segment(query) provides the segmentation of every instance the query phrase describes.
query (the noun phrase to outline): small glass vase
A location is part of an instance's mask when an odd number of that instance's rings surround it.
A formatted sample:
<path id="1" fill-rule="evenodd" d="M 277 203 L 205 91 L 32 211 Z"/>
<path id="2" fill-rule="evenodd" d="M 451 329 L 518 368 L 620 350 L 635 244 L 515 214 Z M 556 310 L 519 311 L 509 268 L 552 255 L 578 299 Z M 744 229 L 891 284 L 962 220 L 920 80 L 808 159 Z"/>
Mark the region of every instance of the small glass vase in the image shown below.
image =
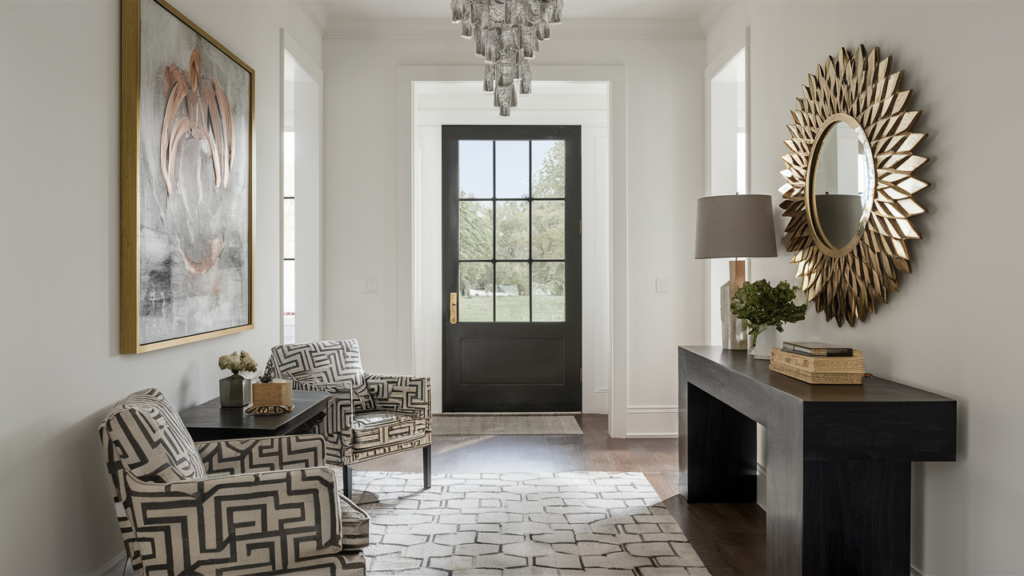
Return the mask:
<path id="1" fill-rule="evenodd" d="M 220 399 L 222 407 L 231 408 L 244 407 L 251 403 L 251 380 L 244 378 L 236 373 L 234 373 L 230 376 L 220 380 Z"/>
<path id="2" fill-rule="evenodd" d="M 776 339 L 778 332 L 774 326 L 767 326 L 757 337 L 755 346 L 755 340 L 753 336 L 748 337 L 748 355 L 760 360 L 770 360 L 771 348 L 776 347 Z"/>

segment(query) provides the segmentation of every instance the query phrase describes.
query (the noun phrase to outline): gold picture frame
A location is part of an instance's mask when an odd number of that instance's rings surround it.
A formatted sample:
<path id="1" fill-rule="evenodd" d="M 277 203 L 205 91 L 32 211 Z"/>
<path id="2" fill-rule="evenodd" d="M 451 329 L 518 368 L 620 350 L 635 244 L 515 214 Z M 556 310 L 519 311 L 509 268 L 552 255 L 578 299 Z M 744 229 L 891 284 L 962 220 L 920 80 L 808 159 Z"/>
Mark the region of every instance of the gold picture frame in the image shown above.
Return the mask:
<path id="1" fill-rule="evenodd" d="M 910 255 L 905 240 L 921 238 L 910 219 L 925 212 L 914 196 L 930 185 L 912 174 L 929 160 L 914 153 L 914 149 L 928 135 L 911 131 L 921 112 L 906 110 L 912 90 L 899 90 L 903 72 L 891 72 L 891 56 L 881 61 L 877 47 L 868 54 L 862 46 L 852 55 L 842 48 L 837 59 L 831 57 L 811 75 L 791 113 L 795 123 L 787 126 L 792 138 L 784 142 L 791 152 L 782 157 L 787 169 L 781 171 L 787 183 L 781 187 L 783 216 L 790 218 L 784 237 L 788 251 L 796 253 L 790 261 L 798 265 L 796 275 L 810 302 L 830 321 L 834 318 L 839 326 L 854 325 L 876 311 L 877 302 L 887 302 L 889 292 L 897 292 L 899 288 L 897 272 L 911 273 Z M 868 213 L 851 242 L 843 247 L 833 247 L 817 228 L 813 194 L 807 191 L 812 187 L 817 156 L 824 134 L 839 121 L 865 133 L 870 145 L 874 168 L 873 189 L 867 201 Z"/>
<path id="2" fill-rule="evenodd" d="M 137 354 L 253 329 L 253 142 L 255 71 L 164 0 L 121 0 L 120 169 L 121 211 L 121 346 L 121 354 Z"/>

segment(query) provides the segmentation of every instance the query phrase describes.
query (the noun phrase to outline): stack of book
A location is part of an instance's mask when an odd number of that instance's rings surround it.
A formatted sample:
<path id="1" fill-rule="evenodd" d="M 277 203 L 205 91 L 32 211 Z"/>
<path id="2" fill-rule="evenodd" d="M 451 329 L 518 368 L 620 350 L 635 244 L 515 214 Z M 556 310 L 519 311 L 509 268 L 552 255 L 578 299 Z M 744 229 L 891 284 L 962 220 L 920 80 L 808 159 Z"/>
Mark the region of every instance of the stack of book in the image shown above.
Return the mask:
<path id="1" fill-rule="evenodd" d="M 771 349 L 770 370 L 813 384 L 840 385 L 862 385 L 865 372 L 862 351 L 816 342 L 784 342 L 782 349 L 775 348 Z"/>

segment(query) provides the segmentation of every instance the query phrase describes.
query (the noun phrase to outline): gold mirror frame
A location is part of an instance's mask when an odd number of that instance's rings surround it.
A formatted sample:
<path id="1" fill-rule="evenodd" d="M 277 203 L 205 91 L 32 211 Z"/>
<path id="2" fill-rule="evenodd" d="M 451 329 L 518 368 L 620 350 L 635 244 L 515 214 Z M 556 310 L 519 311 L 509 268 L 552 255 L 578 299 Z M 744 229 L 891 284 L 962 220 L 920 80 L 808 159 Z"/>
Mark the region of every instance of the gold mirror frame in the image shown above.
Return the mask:
<path id="1" fill-rule="evenodd" d="M 891 73 L 891 56 L 880 61 L 877 47 L 867 54 L 861 45 L 853 56 L 842 48 L 837 59 L 830 56 L 802 88 L 803 97 L 797 99 L 798 109 L 790 111 L 795 123 L 787 126 L 792 138 L 784 142 L 791 152 L 782 157 L 787 167 L 782 173 L 787 183 L 781 187 L 783 216 L 790 217 L 784 236 L 788 251 L 796 253 L 790 262 L 798 264 L 796 277 L 801 280 L 809 302 L 830 321 L 834 318 L 840 327 L 848 322 L 852 326 L 876 311 L 876 302 L 887 302 L 889 291 L 898 292 L 898 272 L 911 273 L 910 257 L 905 240 L 921 238 L 909 219 L 925 212 L 913 196 L 930 185 L 912 176 L 913 172 L 927 162 L 928 158 L 915 155 L 912 151 L 928 134 L 910 132 L 921 111 L 906 111 L 912 90 L 900 91 L 903 71 Z M 809 181 L 813 180 L 812 161 L 828 128 L 844 117 L 854 121 L 865 133 L 870 144 L 875 170 L 874 188 L 867 221 L 851 245 L 836 251 L 818 234 L 812 221 L 813 200 L 808 202 Z"/>

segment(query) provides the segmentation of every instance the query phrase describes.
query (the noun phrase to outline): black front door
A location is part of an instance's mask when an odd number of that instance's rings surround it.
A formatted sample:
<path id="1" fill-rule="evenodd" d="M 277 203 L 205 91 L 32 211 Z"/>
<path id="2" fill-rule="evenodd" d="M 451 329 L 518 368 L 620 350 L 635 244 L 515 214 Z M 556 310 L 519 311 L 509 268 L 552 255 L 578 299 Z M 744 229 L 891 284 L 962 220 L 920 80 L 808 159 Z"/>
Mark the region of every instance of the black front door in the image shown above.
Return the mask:
<path id="1" fill-rule="evenodd" d="M 450 412 L 532 412 L 581 410 L 581 171 L 580 128 L 576 126 L 444 126 L 442 136 L 444 347 L 443 411 Z"/>

